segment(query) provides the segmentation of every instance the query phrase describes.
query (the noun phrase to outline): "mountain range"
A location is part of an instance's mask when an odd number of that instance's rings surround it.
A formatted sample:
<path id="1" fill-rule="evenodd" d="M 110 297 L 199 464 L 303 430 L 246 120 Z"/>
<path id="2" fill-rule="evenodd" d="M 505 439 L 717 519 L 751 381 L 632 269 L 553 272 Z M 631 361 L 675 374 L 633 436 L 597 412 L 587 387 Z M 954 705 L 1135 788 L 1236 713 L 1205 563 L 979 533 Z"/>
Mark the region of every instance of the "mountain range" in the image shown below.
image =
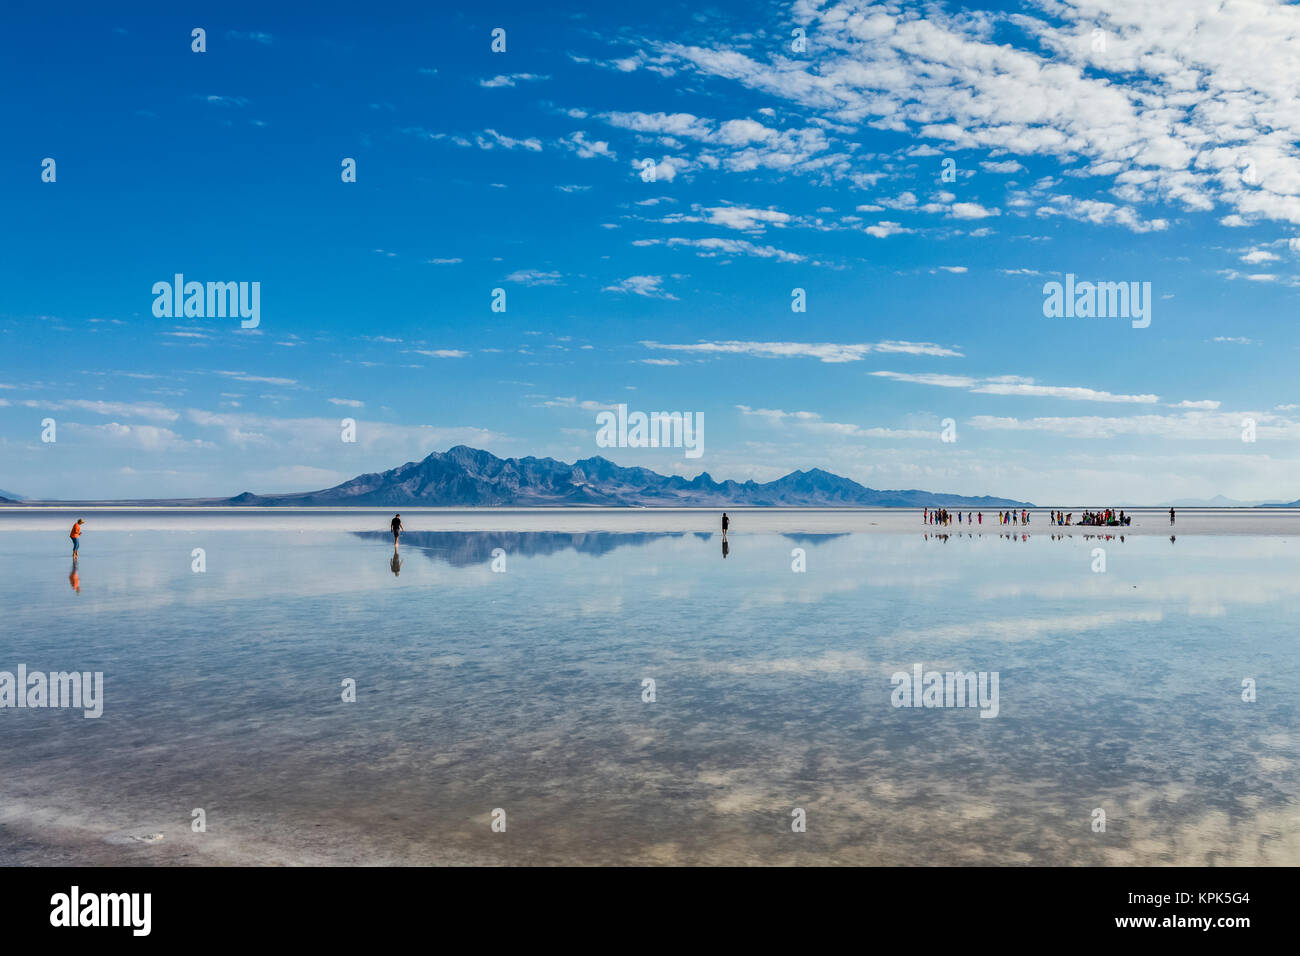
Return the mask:
<path id="1" fill-rule="evenodd" d="M 997 508 L 1030 507 L 1030 503 L 986 496 L 974 497 L 914 490 L 878 491 L 820 469 L 796 471 L 770 482 L 715 480 L 706 472 L 691 479 L 661 475 L 648 469 L 621 467 L 598 455 L 569 464 L 550 458 L 498 458 L 491 453 L 461 445 L 381 473 L 366 474 L 324 490 L 282 495 L 259 495 L 249 492 L 215 503 L 244 506 L 317 506 L 620 507 L 730 507 L 753 506 L 804 507 L 924 506 Z"/>

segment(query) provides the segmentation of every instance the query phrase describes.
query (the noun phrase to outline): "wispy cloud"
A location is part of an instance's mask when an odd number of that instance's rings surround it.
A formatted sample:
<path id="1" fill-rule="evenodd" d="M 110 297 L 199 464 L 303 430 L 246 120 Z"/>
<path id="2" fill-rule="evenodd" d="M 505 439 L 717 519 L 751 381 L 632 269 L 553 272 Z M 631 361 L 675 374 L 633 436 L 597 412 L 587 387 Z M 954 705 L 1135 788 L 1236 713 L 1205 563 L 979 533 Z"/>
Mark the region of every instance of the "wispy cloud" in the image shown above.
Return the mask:
<path id="1" fill-rule="evenodd" d="M 639 275 L 627 277 L 613 285 L 604 287 L 601 291 L 610 291 L 620 293 L 628 293 L 650 298 L 657 298 L 676 301 L 678 297 L 667 292 L 661 288 L 663 280 L 663 276 Z"/>
<path id="2" fill-rule="evenodd" d="M 222 370 L 213 372 L 213 374 L 234 379 L 240 381 L 293 387 L 298 386 L 297 380 L 285 377 L 252 375 L 246 372 Z"/>
<path id="3" fill-rule="evenodd" d="M 1030 378 L 1007 376 L 981 379 L 961 376 L 909 373 L 880 370 L 869 373 L 870 375 L 908 383 L 964 389 L 974 393 L 1059 399 L 1077 401 L 1147 404 L 1156 404 L 1160 398 L 1153 394 L 1120 394 L 1084 387 L 1040 385 Z"/>
<path id="4" fill-rule="evenodd" d="M 528 270 L 518 270 L 506 276 L 504 281 L 532 286 L 553 285 L 561 285 L 562 274 L 556 271 Z"/>
<path id="5" fill-rule="evenodd" d="M 772 425 L 795 428 L 811 433 L 843 438 L 876 439 L 937 439 L 940 434 L 937 430 L 931 431 L 920 429 L 897 429 L 882 427 L 864 427 L 854 424 L 825 421 L 820 414 L 808 411 L 787 411 L 776 409 L 752 408 L 745 405 L 735 405 L 743 416 L 759 419 Z"/>
<path id="6" fill-rule="evenodd" d="M 497 88 L 514 87 L 520 83 L 535 82 L 549 80 L 550 76 L 526 73 L 516 73 L 514 74 L 501 74 L 488 79 L 480 79 L 479 86 L 486 88 Z"/>
<path id="7" fill-rule="evenodd" d="M 633 241 L 633 246 L 648 246 L 663 245 L 669 247 L 685 247 L 695 249 L 699 256 L 708 258 L 724 256 L 746 256 L 767 259 L 774 259 L 781 262 L 800 263 L 807 261 L 807 256 L 790 252 L 768 245 L 758 245 L 747 240 L 715 237 L 694 239 L 681 237 L 673 237 L 665 239 L 642 239 Z"/>
<path id="8" fill-rule="evenodd" d="M 871 353 L 895 353 L 948 357 L 961 357 L 961 353 L 951 348 L 931 343 L 918 343 L 902 341 L 887 341 L 876 343 L 855 343 L 851 344 L 741 341 L 711 341 L 688 344 L 670 344 L 644 340 L 640 344 L 648 348 L 702 354 L 724 354 L 768 358 L 814 358 L 826 363 L 840 363 L 858 361 Z"/>
<path id="9" fill-rule="evenodd" d="M 228 30 L 225 35 L 228 39 L 246 40 L 264 45 L 271 45 L 273 42 L 273 36 L 268 33 L 260 31 L 252 31 L 242 32 L 234 30 Z"/>

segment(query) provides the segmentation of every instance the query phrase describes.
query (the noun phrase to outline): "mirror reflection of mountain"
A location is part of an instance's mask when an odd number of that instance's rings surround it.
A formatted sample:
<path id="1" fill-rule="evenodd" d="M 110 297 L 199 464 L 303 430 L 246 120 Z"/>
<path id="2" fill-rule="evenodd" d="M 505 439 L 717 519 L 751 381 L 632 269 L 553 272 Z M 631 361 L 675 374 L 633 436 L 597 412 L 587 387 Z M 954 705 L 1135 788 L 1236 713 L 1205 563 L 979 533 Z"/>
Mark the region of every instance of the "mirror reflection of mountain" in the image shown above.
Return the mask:
<path id="1" fill-rule="evenodd" d="M 824 544 L 832 539 L 849 536 L 851 532 L 824 533 L 791 532 L 781 534 L 782 537 L 801 543 L 816 545 Z M 717 532 L 691 532 L 696 538 L 706 541 L 712 540 Z"/>
<path id="2" fill-rule="evenodd" d="M 850 532 L 827 533 L 811 533 L 801 532 L 799 533 L 783 533 L 782 536 L 789 539 L 800 543 L 807 544 L 818 545 L 826 543 L 833 539 L 850 536 Z"/>
<path id="3" fill-rule="evenodd" d="M 404 531 L 400 539 L 400 548 L 413 548 L 456 567 L 463 567 L 490 562 L 494 549 L 501 548 L 510 556 L 545 556 L 572 549 L 586 555 L 601 556 L 623 546 L 643 546 L 658 538 L 685 538 L 686 532 L 581 532 L 440 531 L 436 532 Z M 391 533 L 386 531 L 351 532 L 362 539 L 392 543 Z"/>

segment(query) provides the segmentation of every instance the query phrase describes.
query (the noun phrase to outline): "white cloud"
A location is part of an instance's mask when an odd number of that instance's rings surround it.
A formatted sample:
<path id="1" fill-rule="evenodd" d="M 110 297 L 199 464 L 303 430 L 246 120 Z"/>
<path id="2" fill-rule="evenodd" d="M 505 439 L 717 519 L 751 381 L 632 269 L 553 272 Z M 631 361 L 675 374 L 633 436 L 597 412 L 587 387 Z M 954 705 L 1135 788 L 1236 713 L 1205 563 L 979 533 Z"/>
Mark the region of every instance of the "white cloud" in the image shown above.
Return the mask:
<path id="1" fill-rule="evenodd" d="M 173 422 L 180 418 L 180 413 L 155 403 L 134 403 L 79 399 L 68 399 L 53 401 L 30 400 L 21 402 L 24 406 L 54 410 L 69 410 L 84 411 L 105 416 L 128 418 L 139 418 L 152 421 Z"/>
<path id="2" fill-rule="evenodd" d="M 283 418 L 235 412 L 214 412 L 198 409 L 188 409 L 185 416 L 190 422 L 223 438 L 227 444 L 237 447 L 256 446 L 288 455 L 302 463 L 307 455 L 327 455 L 331 461 L 336 459 L 339 442 L 339 425 L 337 417 Z M 406 425 L 367 420 L 364 427 L 357 430 L 357 448 L 382 460 L 404 461 L 458 444 L 482 447 L 504 440 L 504 436 L 486 429 L 474 427 L 437 427 L 426 425 Z"/>
<path id="3" fill-rule="evenodd" d="M 214 371 L 213 374 L 231 378 L 240 381 L 293 387 L 299 385 L 296 380 L 283 377 L 251 375 L 245 372 L 224 370 L 226 371 Z"/>
<path id="4" fill-rule="evenodd" d="M 774 209 L 762 209 L 740 206 L 719 206 L 705 208 L 705 222 L 712 225 L 718 225 L 742 231 L 759 231 L 769 224 L 780 226 L 789 223 L 792 217 L 788 214 Z"/>
<path id="5" fill-rule="evenodd" d="M 1293 441 L 1300 437 L 1300 424 L 1265 413 L 1232 413 L 1201 411 L 1188 411 L 1178 415 L 1138 415 L 1124 418 L 1084 416 L 1078 417 L 1040 417 L 1029 419 L 976 416 L 969 420 L 970 426 L 985 430 L 1003 430 L 1029 432 L 1048 432 L 1070 437 L 1104 439 L 1123 436 L 1152 437 L 1187 440 L 1216 440 L 1240 442 L 1242 417 L 1254 417 L 1257 422 L 1257 437 Z"/>
<path id="6" fill-rule="evenodd" d="M 910 233 L 915 231 L 909 228 L 903 227 L 900 223 L 891 221 L 879 221 L 875 225 L 866 227 L 865 231 L 870 235 L 877 238 L 888 238 L 893 235 Z"/>
<path id="7" fill-rule="evenodd" d="M 505 281 L 533 286 L 548 285 L 559 285 L 562 278 L 561 273 L 554 271 L 530 270 L 518 270 L 506 276 Z"/>
<path id="8" fill-rule="evenodd" d="M 961 353 L 949 348 L 931 343 L 917 343 L 901 341 L 888 341 L 870 344 L 862 343 L 850 344 L 743 341 L 710 341 L 691 344 L 670 344 L 647 341 L 639 343 L 648 348 L 700 354 L 725 354 L 767 358 L 814 358 L 825 363 L 840 363 L 858 361 L 870 353 L 914 354 L 941 357 L 961 357 Z"/>
<path id="9" fill-rule="evenodd" d="M 719 34 L 697 44 L 670 41 L 645 45 L 669 67 L 733 83 L 826 124 L 828 128 L 873 126 L 905 134 L 942 149 L 982 149 L 1021 157 L 1048 156 L 1084 176 L 1103 177 L 1122 204 L 1088 199 L 1052 201 L 1044 213 L 1145 232 L 1168 228 L 1168 220 L 1139 215 L 1134 206 L 1172 203 L 1200 213 L 1226 204 L 1225 226 L 1263 219 L 1300 223 L 1300 116 L 1295 109 L 1295 37 L 1300 35 L 1300 7 L 1275 0 L 1231 0 L 1210 4 L 1181 4 L 1158 0 L 1039 2 L 1010 14 L 973 12 L 965 8 L 834 0 L 827 4 L 794 4 L 793 21 L 806 29 L 816 57 L 792 57 L 778 45 L 754 45 Z M 1015 172 L 1008 158 L 983 164 L 989 172 Z M 1109 40 L 1104 49 L 1092 49 L 1092 31 L 1102 29 Z"/>
<path id="10" fill-rule="evenodd" d="M 953 218 L 966 220 L 993 217 L 1001 214 L 999 209 L 988 209 L 975 202 L 954 202 L 951 206 L 951 214 Z"/>
<path id="11" fill-rule="evenodd" d="M 533 82 L 547 80 L 549 76 L 525 73 L 497 75 L 493 78 L 479 81 L 480 86 L 486 88 L 492 88 L 513 87 L 522 82 Z"/>
<path id="12" fill-rule="evenodd" d="M 561 146 L 574 152 L 582 159 L 601 157 L 615 160 L 616 155 L 610 148 L 607 141 L 589 141 L 583 131 L 576 131 L 558 142 Z"/>
<path id="13" fill-rule="evenodd" d="M 629 293 L 645 297 L 666 299 L 676 301 L 677 297 L 665 291 L 661 288 L 663 276 L 638 275 L 628 277 L 613 285 L 604 287 L 603 291 L 609 291 L 621 293 Z"/>
<path id="14" fill-rule="evenodd" d="M 523 149 L 528 151 L 539 152 L 542 148 L 541 141 L 532 137 L 525 139 L 518 139 L 498 133 L 496 130 L 488 128 L 481 134 L 477 136 L 475 142 L 482 149 L 489 149 L 500 147 L 508 150 Z"/>
<path id="15" fill-rule="evenodd" d="M 878 427 L 863 427 L 855 424 L 824 421 L 819 414 L 807 411 L 790 412 L 777 409 L 752 408 L 745 405 L 735 405 L 744 417 L 757 418 L 774 426 L 795 428 L 815 434 L 843 438 L 868 439 L 899 439 L 908 438 L 937 439 L 940 432 L 912 429 L 903 430 Z"/>
<path id="16" fill-rule="evenodd" d="M 700 256 L 709 257 L 743 255 L 760 258 L 767 258 L 789 263 L 801 263 L 807 260 L 806 256 L 786 251 L 770 245 L 758 245 L 747 240 L 713 237 L 698 239 L 674 237 L 666 239 L 652 239 L 634 240 L 633 245 L 641 246 L 664 245 L 671 247 L 686 247 L 695 249 Z"/>
<path id="17" fill-rule="evenodd" d="M 870 375 L 902 382 L 965 389 L 973 393 L 1061 399 L 1065 400 L 1145 404 L 1155 404 L 1160 400 L 1155 394 L 1119 394 L 1083 387 L 1037 385 L 1033 379 L 1011 376 L 979 379 L 963 376 L 872 371 Z"/>
<path id="18" fill-rule="evenodd" d="M 129 447 L 148 452 L 190 450 L 215 447 L 210 443 L 199 439 L 186 439 L 171 429 L 149 425 L 125 424 L 115 422 L 92 426 L 69 422 L 60 427 L 75 434 L 79 442 L 109 446 Z"/>

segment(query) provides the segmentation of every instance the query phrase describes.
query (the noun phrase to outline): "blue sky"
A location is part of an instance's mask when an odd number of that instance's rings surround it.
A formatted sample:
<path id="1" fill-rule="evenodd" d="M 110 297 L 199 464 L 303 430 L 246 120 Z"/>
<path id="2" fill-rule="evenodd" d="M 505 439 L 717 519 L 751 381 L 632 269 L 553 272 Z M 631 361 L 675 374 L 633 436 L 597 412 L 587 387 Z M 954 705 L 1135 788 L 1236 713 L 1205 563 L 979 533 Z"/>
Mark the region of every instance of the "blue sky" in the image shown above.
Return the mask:
<path id="1" fill-rule="evenodd" d="M 40 497 L 195 496 L 316 489 L 463 442 L 503 455 L 592 456 L 678 473 L 769 480 L 796 468 L 823 467 L 870 485 L 1106 505 L 1225 494 L 1243 500 L 1296 498 L 1300 410 L 1295 379 L 1300 202 L 1299 9 L 1267 3 L 1198 5 L 1129 1 L 966 7 L 949 4 L 666 4 L 585 12 L 577 6 L 374 4 L 355 14 L 273 12 L 251 4 L 112 15 L 95 5 L 11 14 L 0 42 L 6 140 L 0 155 L 0 488 Z M 614 404 L 703 414 L 705 451 L 597 448 L 595 413 Z M 178 273 L 190 280 L 260 282 L 260 326 L 244 331 L 236 318 L 156 318 L 152 286 Z M 1126 318 L 1044 318 L 1044 285 L 1069 273 L 1082 280 L 1151 283 L 1151 326 L 1136 330 Z M 357 419 L 357 442 L 340 442 L 341 418 Z M 191 52 L 192 28 L 206 30 L 207 52 Z M 57 420 L 57 442 L 40 441 L 45 417 Z M 343 158 L 356 159 L 357 182 L 341 181 Z M 492 289 L 506 289 L 506 312 L 491 311 Z M 794 288 L 806 290 L 807 312 L 791 312 Z M 506 30 L 506 52 L 491 51 L 493 28 Z M 55 159 L 56 181 L 42 182 L 44 158 Z M 939 440 L 950 417 L 957 441 Z"/>

